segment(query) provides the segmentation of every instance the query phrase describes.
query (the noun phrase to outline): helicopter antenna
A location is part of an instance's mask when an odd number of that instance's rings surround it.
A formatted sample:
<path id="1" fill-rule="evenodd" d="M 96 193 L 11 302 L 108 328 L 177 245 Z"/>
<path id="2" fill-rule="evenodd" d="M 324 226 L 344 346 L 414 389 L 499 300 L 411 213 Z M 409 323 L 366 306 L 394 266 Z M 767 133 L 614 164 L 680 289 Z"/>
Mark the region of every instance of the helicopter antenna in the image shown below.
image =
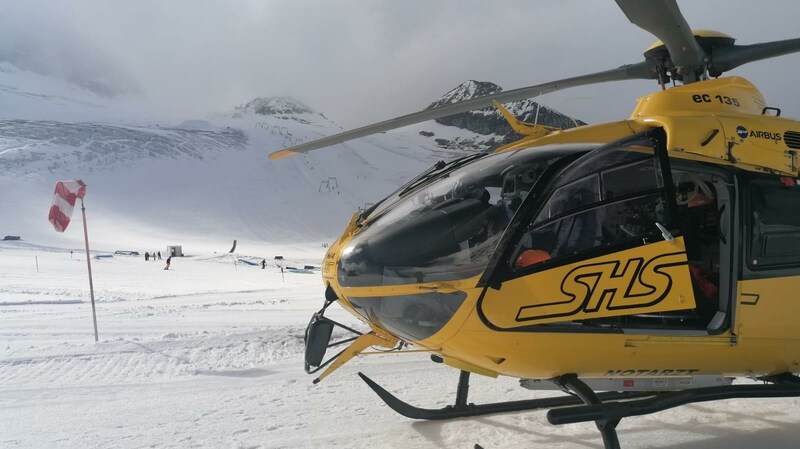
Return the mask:
<path id="1" fill-rule="evenodd" d="M 668 77 L 665 73 L 662 65 L 658 65 L 657 68 L 658 77 L 658 81 L 662 91 L 666 90 L 665 86 L 666 82 L 665 78 L 669 79 L 668 78 Z"/>

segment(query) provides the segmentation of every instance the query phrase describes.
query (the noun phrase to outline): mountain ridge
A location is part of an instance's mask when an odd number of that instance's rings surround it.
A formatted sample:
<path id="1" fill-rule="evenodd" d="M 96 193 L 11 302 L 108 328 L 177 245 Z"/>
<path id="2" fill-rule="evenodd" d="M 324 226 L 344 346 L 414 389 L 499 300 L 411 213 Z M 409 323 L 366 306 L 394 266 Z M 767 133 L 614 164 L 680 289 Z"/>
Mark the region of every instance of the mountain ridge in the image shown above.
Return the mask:
<path id="1" fill-rule="evenodd" d="M 165 121 L 145 117 L 134 121 L 105 114 L 106 121 L 69 119 L 69 110 L 80 110 L 81 92 L 70 91 L 75 101 L 62 103 L 59 96 L 14 95 L 16 100 L 32 106 L 27 118 L 14 118 L 15 111 L 0 103 L 0 187 L 3 191 L 3 208 L 14 212 L 0 216 L 0 235 L 22 235 L 26 241 L 39 244 L 79 246 L 82 239 L 78 226 L 56 235 L 47 221 L 46 212 L 52 198 L 53 187 L 58 180 L 81 178 L 88 184 L 87 204 L 91 209 L 93 248 L 115 249 L 122 241 L 138 248 L 162 247 L 166 244 L 183 244 L 190 248 L 212 248 L 236 238 L 245 247 L 271 245 L 281 242 L 331 242 L 346 224 L 353 213 L 377 201 L 438 160 L 449 160 L 468 151 L 487 151 L 503 136 L 479 134 L 470 130 L 428 122 L 340 144 L 331 148 L 278 161 L 267 160 L 269 152 L 342 131 L 339 126 L 305 104 L 287 96 L 257 97 L 227 112 L 199 118 Z M 48 118 L 55 107 L 59 108 L 59 121 Z M 22 72 L 16 72 L 6 80 L 19 80 Z M 36 92 L 34 83 L 26 86 L 26 92 Z M 463 94 L 477 94 L 477 88 Z"/>
<path id="2" fill-rule="evenodd" d="M 488 107 L 436 119 L 437 123 L 448 126 L 453 126 L 491 137 L 486 139 L 488 149 L 491 150 L 523 137 L 516 134 L 496 107 Z M 521 121 L 565 129 L 587 124 L 529 99 L 506 103 L 504 106 Z M 443 95 L 440 99 L 435 101 L 425 108 L 427 110 L 436 107 L 497 93 L 504 91 L 499 85 L 486 81 L 466 80 Z"/>

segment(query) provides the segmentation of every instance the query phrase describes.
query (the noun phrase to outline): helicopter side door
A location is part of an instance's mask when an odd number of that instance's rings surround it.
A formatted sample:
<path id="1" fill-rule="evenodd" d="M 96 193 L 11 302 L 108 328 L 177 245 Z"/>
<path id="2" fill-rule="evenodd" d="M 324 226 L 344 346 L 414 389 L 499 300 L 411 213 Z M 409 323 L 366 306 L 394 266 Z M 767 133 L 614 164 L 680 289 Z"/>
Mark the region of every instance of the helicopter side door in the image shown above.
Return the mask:
<path id="1" fill-rule="evenodd" d="M 497 330 L 552 330 L 554 326 L 590 326 L 599 330 L 603 327 L 619 330 L 626 316 L 640 316 L 695 309 L 695 302 L 684 240 L 675 227 L 674 192 L 661 132 L 651 132 L 594 150 L 570 165 L 541 191 L 533 192 L 539 198 L 529 198 L 527 213 L 521 209 L 520 225 L 498 259 L 493 276 L 478 304 L 479 314 L 486 325 Z M 620 322 L 602 320 L 603 326 L 592 325 L 597 319 L 619 317 Z"/>
<path id="2" fill-rule="evenodd" d="M 800 328 L 797 324 L 797 317 L 800 313 L 800 302 L 796 299 L 800 286 L 800 207 L 800 186 L 793 178 L 783 178 L 773 175 L 760 174 L 750 176 L 743 180 L 745 207 L 744 258 L 736 305 L 736 330 L 745 338 L 800 339 Z"/>

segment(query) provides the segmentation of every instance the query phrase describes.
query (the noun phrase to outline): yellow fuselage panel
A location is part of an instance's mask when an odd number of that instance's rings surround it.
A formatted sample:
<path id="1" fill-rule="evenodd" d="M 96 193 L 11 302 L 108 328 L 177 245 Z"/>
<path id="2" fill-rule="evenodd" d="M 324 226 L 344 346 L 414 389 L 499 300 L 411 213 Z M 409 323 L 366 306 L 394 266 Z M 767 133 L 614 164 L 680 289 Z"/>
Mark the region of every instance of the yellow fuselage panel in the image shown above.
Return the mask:
<path id="1" fill-rule="evenodd" d="M 777 173 L 795 177 L 800 176 L 800 157 L 795 149 L 788 148 L 783 135 L 788 131 L 800 132 L 800 123 L 793 119 L 763 115 L 766 102 L 756 87 L 743 78 L 731 77 L 683 85 L 642 97 L 628 120 L 585 126 L 557 132 L 538 139 L 529 137 L 502 147 L 498 151 L 510 150 L 561 143 L 607 143 L 650 128 L 662 127 L 667 135 L 667 147 L 670 157 L 700 161 L 735 167 L 750 171 Z"/>
<path id="2" fill-rule="evenodd" d="M 516 377 L 545 379 L 568 373 L 579 373 L 582 377 L 687 375 L 692 374 L 719 374 L 739 376 L 797 371 L 800 360 L 799 339 L 766 339 L 753 336 L 741 338 L 735 343 L 729 332 L 714 336 L 688 336 L 656 334 L 630 335 L 620 333 L 562 332 L 531 332 L 519 331 L 505 332 L 489 330 L 474 313 L 454 336 L 438 349 L 441 353 L 498 374 Z"/>
<path id="3" fill-rule="evenodd" d="M 571 372 L 579 373 L 584 377 L 678 376 L 692 374 L 723 374 L 735 377 L 800 371 L 800 328 L 797 324 L 800 308 L 796 292 L 800 291 L 800 276 L 738 282 L 734 328 L 718 335 L 682 335 L 678 332 L 641 330 L 634 334 L 593 332 L 589 329 L 560 332 L 522 330 L 508 331 L 489 328 L 477 309 L 462 323 L 457 323 L 458 331 L 450 334 L 454 336 L 438 346 L 442 354 L 495 373 L 517 377 L 544 379 Z M 467 302 L 475 301 L 480 289 L 471 290 Z"/>
<path id="4" fill-rule="evenodd" d="M 744 341 L 755 338 L 763 339 L 794 340 L 800 339 L 800 325 L 797 320 L 800 316 L 800 276 L 787 276 L 764 279 L 759 279 L 740 281 L 737 288 L 738 295 L 736 303 L 736 319 L 739 324 L 736 330 Z M 793 371 L 800 371 L 800 366 L 796 366 Z"/>
<path id="5" fill-rule="evenodd" d="M 688 84 L 652 93 L 639 99 L 636 107 L 628 118 L 634 120 L 650 116 L 686 114 L 738 114 L 761 115 L 763 110 L 767 105 L 761 93 L 752 83 L 741 77 L 728 77 Z"/>
<path id="6" fill-rule="evenodd" d="M 583 126 L 566 130 L 556 131 L 541 138 L 533 137 L 526 137 L 520 140 L 499 148 L 495 151 L 505 151 L 539 147 L 552 144 L 575 143 L 607 143 L 641 131 L 645 131 L 646 127 L 633 121 L 625 120 L 620 121 Z"/>
<path id="7" fill-rule="evenodd" d="M 724 131 L 728 150 L 727 157 L 736 165 L 740 165 L 746 169 L 770 173 L 778 172 L 791 176 L 798 176 L 798 163 L 795 149 L 790 149 L 784 139 L 784 134 L 788 131 L 800 131 L 800 125 L 797 121 L 780 117 L 762 116 L 745 117 L 732 115 L 719 115 L 718 118 Z"/>
<path id="8" fill-rule="evenodd" d="M 488 289 L 478 307 L 489 325 L 500 330 L 512 330 L 540 324 L 644 313 L 652 313 L 695 308 L 683 239 L 679 238 L 671 242 L 663 241 L 542 271 L 504 282 L 499 289 Z"/>

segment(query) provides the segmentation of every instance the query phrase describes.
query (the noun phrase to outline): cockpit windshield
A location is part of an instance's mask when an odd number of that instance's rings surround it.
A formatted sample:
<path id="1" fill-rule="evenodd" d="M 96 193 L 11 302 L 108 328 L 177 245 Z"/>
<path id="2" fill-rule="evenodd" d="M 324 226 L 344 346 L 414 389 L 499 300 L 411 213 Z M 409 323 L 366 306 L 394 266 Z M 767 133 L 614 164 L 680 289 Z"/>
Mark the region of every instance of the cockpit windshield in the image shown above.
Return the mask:
<path id="1" fill-rule="evenodd" d="M 464 279 L 482 273 L 506 227 L 519 206 L 547 168 L 562 157 L 590 148 L 559 145 L 533 149 L 510 151 L 459 159 L 448 164 L 438 164 L 393 194 L 366 215 L 362 229 L 342 251 L 338 272 L 339 281 L 342 286 L 377 286 Z"/>
<path id="2" fill-rule="evenodd" d="M 398 201 L 410 193 L 424 185 L 439 177 L 444 177 L 448 176 L 450 172 L 470 162 L 488 155 L 488 153 L 476 153 L 469 155 L 457 158 L 449 162 L 440 161 L 398 189 L 373 207 L 363 212 L 359 218 L 360 225 L 364 220 L 377 217 L 390 208 Z"/>

